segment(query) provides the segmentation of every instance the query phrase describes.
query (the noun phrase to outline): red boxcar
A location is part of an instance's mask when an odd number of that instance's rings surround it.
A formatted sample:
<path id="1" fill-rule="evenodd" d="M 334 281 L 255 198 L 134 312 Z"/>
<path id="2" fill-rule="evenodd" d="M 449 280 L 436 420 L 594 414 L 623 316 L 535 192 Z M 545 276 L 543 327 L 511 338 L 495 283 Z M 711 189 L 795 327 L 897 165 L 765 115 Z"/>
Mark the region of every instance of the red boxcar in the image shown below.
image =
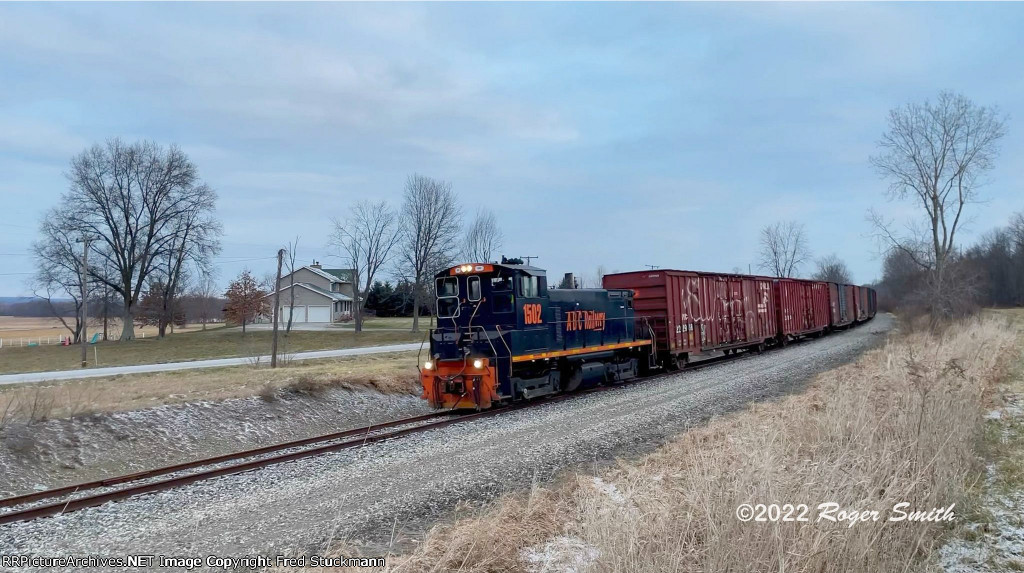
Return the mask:
<path id="1" fill-rule="evenodd" d="M 829 283 L 831 311 L 832 317 L 831 324 L 832 328 L 844 327 L 853 323 L 855 316 L 854 290 L 852 285 L 848 285 L 833 283 Z"/>
<path id="2" fill-rule="evenodd" d="M 630 289 L 634 291 L 634 309 L 637 317 L 646 317 L 654 332 L 659 351 L 663 357 L 686 360 L 692 355 L 702 352 L 749 347 L 759 347 L 777 335 L 776 316 L 777 311 L 771 278 L 661 269 L 604 275 L 603 287 Z"/>
<path id="3" fill-rule="evenodd" d="M 875 315 L 875 296 L 874 289 L 864 286 L 854 286 L 855 293 L 856 307 L 855 320 L 859 322 L 868 320 Z"/>
<path id="4" fill-rule="evenodd" d="M 854 285 L 853 290 L 855 305 L 854 304 L 855 312 L 855 321 L 860 322 L 868 319 L 867 301 L 867 288 Z"/>
<path id="5" fill-rule="evenodd" d="M 781 342 L 810 334 L 823 332 L 829 327 L 831 319 L 829 287 L 828 283 L 815 281 L 784 278 L 773 280 L 778 319 L 778 340 Z"/>

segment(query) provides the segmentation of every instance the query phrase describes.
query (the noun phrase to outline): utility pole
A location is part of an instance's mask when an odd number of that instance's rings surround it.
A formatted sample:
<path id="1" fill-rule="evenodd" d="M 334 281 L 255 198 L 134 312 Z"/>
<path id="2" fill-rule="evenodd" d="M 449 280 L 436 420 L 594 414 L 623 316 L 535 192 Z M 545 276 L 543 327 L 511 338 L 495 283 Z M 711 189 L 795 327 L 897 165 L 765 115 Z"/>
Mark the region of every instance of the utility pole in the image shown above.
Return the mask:
<path id="1" fill-rule="evenodd" d="M 650 270 L 654 270 L 660 267 L 658 265 L 654 265 L 646 264 L 648 265 L 643 265 L 649 268 Z"/>
<path id="2" fill-rule="evenodd" d="M 539 258 L 539 256 L 523 256 L 519 258 L 525 259 L 527 267 L 528 266 L 530 266 L 531 260 L 535 258 Z"/>
<path id="3" fill-rule="evenodd" d="M 277 256 L 277 268 L 274 297 L 273 320 L 272 352 L 271 357 L 271 367 L 276 369 L 277 361 L 278 339 L 278 329 L 280 305 L 280 291 L 281 275 L 283 259 L 285 253 L 285 249 L 279 249 Z"/>
<path id="4" fill-rule="evenodd" d="M 82 314 L 80 334 L 81 358 L 81 367 L 87 367 L 87 342 L 88 294 L 87 284 L 88 264 L 87 258 L 88 254 L 90 237 L 84 234 L 82 238 L 76 241 L 83 243 L 83 252 L 81 260 L 81 278 Z"/>

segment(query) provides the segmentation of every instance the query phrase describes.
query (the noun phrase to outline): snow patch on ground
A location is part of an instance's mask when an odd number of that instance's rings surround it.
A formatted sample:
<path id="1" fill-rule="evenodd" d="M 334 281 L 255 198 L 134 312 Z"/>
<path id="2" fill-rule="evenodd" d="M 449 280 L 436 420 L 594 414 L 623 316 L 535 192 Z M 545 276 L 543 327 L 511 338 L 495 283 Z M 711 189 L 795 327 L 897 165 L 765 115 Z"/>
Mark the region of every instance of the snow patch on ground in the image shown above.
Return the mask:
<path id="1" fill-rule="evenodd" d="M 624 505 L 627 501 L 626 497 L 620 492 L 615 484 L 606 482 L 601 477 L 594 477 L 592 480 L 592 484 L 597 491 L 603 494 L 612 502 L 617 505 Z"/>
<path id="2" fill-rule="evenodd" d="M 994 516 L 991 524 L 974 524 L 971 530 L 975 540 L 955 539 L 943 546 L 939 552 L 939 561 L 943 571 L 947 573 L 984 573 L 1001 571 L 1018 570 L 1024 565 L 1024 493 L 1018 493 L 1012 496 L 995 496 L 987 500 L 986 509 Z"/>
<path id="3" fill-rule="evenodd" d="M 256 397 L 157 406 L 139 410 L 90 415 L 69 419 L 56 419 L 30 425 L 11 425 L 0 431 L 0 497 L 124 474 L 201 458 L 359 427 L 374 423 L 422 414 L 429 411 L 424 401 L 413 395 L 386 395 L 373 391 L 356 391 L 333 389 L 316 396 L 285 393 L 271 401 Z"/>
<path id="4" fill-rule="evenodd" d="M 988 523 L 971 523 L 962 537 L 950 541 L 939 549 L 939 565 L 944 573 L 984 573 L 1017 570 L 1024 570 L 1024 490 L 1018 490 L 1007 494 L 999 493 L 996 481 L 1000 476 L 998 467 L 993 463 L 986 466 L 986 487 L 990 493 L 983 498 L 982 503 L 984 508 L 992 518 Z M 1024 411 L 1018 398 L 1011 398 L 1008 404 L 1000 410 L 993 410 L 985 416 L 986 420 L 1001 422 L 1002 433 L 1005 437 L 1010 430 L 1008 425 L 1024 418 Z"/>
<path id="5" fill-rule="evenodd" d="M 566 536 L 559 536 L 548 541 L 541 545 L 523 549 L 521 553 L 522 559 L 530 573 L 583 573 L 601 555 L 598 549 L 578 538 Z M 598 477 L 594 481 L 600 481 Z"/>

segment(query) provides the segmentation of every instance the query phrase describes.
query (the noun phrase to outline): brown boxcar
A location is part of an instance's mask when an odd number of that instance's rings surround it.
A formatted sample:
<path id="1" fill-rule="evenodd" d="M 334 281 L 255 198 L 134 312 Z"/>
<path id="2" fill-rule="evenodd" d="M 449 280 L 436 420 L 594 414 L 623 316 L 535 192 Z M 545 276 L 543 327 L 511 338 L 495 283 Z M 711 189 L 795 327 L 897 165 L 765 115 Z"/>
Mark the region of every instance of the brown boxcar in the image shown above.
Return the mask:
<path id="1" fill-rule="evenodd" d="M 868 309 L 868 287 L 853 286 L 855 305 L 855 321 L 859 322 L 867 320 L 869 318 Z"/>
<path id="2" fill-rule="evenodd" d="M 777 337 L 780 342 L 806 335 L 825 331 L 831 325 L 829 283 L 816 281 L 782 278 L 773 281 L 778 320 L 778 328 Z"/>
<path id="3" fill-rule="evenodd" d="M 854 313 L 855 309 L 853 287 L 849 285 L 834 283 L 828 283 L 830 292 L 831 316 L 831 328 L 838 328 L 848 326 L 854 322 L 855 315 Z"/>
<path id="4" fill-rule="evenodd" d="M 634 309 L 637 317 L 645 317 L 653 330 L 659 352 L 663 357 L 686 360 L 692 355 L 715 350 L 725 350 L 746 347 L 760 347 L 777 335 L 776 308 L 771 278 L 661 269 L 604 275 L 603 287 L 630 289 L 634 291 Z"/>

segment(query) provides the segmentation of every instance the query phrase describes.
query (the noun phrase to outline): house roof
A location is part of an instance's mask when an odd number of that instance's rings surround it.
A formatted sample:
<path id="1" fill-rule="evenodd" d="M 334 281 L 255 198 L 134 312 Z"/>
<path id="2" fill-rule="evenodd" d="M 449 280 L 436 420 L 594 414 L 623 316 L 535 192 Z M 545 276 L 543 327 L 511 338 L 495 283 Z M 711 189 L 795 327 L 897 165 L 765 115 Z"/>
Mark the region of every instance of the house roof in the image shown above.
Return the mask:
<path id="1" fill-rule="evenodd" d="M 307 283 L 298 282 L 293 285 L 283 286 L 279 292 L 283 293 L 293 286 L 304 288 L 334 301 L 352 301 L 352 298 L 342 293 L 327 291 L 314 285 Z M 270 293 L 263 298 L 269 297 L 274 295 L 274 293 Z"/>
<path id="2" fill-rule="evenodd" d="M 336 276 L 327 272 L 323 269 L 312 266 L 306 265 L 308 266 L 301 267 L 330 281 L 335 282 L 340 279 Z"/>
<path id="3" fill-rule="evenodd" d="M 352 269 L 327 269 L 325 268 L 321 270 L 325 271 L 324 272 L 334 276 L 335 278 L 344 282 L 351 282 L 353 273 Z"/>

